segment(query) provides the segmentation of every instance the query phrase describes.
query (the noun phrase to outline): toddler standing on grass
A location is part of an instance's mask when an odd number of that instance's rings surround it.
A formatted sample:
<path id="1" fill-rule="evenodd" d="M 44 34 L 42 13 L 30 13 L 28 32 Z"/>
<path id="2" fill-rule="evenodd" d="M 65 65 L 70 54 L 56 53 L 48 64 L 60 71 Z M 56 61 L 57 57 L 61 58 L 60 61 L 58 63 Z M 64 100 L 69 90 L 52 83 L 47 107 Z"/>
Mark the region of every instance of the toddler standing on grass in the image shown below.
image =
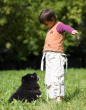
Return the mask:
<path id="1" fill-rule="evenodd" d="M 67 58 L 65 53 L 64 55 L 64 46 L 63 44 L 65 35 L 65 31 L 74 35 L 76 35 L 78 33 L 77 30 L 74 29 L 68 25 L 66 25 L 63 23 L 56 20 L 56 17 L 54 11 L 50 9 L 46 9 L 42 11 L 39 18 L 40 22 L 40 23 L 45 25 L 45 27 L 49 29 L 47 33 L 44 46 L 43 51 L 43 55 L 41 63 L 41 70 L 43 70 L 43 60 L 45 56 L 46 62 L 46 68 L 45 81 L 47 92 L 47 99 L 49 95 L 50 100 L 51 99 L 57 99 L 57 101 L 61 101 L 63 96 L 65 95 L 64 90 L 64 64 L 67 63 Z"/>

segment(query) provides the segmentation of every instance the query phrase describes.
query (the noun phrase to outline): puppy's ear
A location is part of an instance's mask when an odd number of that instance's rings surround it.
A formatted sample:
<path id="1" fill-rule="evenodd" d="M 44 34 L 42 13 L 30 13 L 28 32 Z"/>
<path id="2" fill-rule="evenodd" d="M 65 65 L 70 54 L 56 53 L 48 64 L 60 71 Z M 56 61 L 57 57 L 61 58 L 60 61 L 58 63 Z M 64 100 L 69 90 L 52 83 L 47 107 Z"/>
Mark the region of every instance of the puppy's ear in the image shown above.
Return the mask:
<path id="1" fill-rule="evenodd" d="M 37 73 L 33 73 L 32 75 L 31 73 L 31 78 L 35 79 L 36 77 L 37 79 Z"/>
<path id="2" fill-rule="evenodd" d="M 30 74 L 25 74 L 27 75 L 22 76 L 22 79 L 23 81 L 30 77 Z"/>
<path id="3" fill-rule="evenodd" d="M 32 74 L 37 75 L 37 73 L 35 72 Z"/>

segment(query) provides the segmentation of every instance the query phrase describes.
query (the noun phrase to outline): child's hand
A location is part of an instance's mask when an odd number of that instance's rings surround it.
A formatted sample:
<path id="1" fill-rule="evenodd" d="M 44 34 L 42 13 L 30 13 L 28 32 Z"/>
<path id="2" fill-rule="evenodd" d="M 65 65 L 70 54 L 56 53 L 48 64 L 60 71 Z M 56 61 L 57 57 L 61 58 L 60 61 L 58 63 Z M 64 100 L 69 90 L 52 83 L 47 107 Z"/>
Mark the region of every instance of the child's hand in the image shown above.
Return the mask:
<path id="1" fill-rule="evenodd" d="M 72 33 L 74 35 L 78 34 L 78 31 L 77 30 L 73 30 Z"/>

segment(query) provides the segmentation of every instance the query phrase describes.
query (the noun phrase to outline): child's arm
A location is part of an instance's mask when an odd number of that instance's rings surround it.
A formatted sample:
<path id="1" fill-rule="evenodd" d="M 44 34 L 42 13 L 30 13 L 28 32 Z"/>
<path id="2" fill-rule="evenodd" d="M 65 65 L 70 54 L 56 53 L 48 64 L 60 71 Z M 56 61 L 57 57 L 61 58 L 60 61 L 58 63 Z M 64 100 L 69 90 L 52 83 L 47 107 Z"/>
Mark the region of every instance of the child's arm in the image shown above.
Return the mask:
<path id="1" fill-rule="evenodd" d="M 68 25 L 67 25 L 63 23 L 59 23 L 56 29 L 59 34 L 60 32 L 60 34 L 65 31 L 74 35 L 78 33 L 78 31 L 77 31 L 73 28 Z"/>

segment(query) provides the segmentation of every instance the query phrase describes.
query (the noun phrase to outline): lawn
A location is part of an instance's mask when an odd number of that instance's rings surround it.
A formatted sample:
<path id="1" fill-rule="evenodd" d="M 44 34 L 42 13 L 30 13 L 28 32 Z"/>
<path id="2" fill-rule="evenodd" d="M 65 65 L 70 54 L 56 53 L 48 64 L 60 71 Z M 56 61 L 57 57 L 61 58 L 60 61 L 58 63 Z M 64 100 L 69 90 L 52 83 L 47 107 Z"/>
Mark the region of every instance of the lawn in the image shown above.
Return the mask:
<path id="1" fill-rule="evenodd" d="M 45 88 L 44 79 L 45 73 L 39 70 L 35 70 L 27 69 L 25 70 L 14 70 L 4 71 L 0 71 L 0 110 L 86 110 L 86 69 L 68 69 L 67 75 L 66 73 L 65 76 L 65 97 L 63 99 L 62 103 L 56 103 L 56 100 L 49 100 L 47 103 Z M 38 82 L 40 86 L 40 89 L 42 93 L 42 97 L 37 100 L 38 101 L 34 101 L 31 103 L 27 103 L 27 101 L 24 103 L 20 102 L 22 101 L 18 101 L 14 100 L 12 103 L 8 103 L 8 101 L 7 101 L 13 92 L 15 92 L 18 87 L 20 86 L 21 82 L 21 77 L 26 74 L 29 73 L 34 73 L 32 72 L 37 72 L 38 78 L 39 76 L 39 80 Z"/>

